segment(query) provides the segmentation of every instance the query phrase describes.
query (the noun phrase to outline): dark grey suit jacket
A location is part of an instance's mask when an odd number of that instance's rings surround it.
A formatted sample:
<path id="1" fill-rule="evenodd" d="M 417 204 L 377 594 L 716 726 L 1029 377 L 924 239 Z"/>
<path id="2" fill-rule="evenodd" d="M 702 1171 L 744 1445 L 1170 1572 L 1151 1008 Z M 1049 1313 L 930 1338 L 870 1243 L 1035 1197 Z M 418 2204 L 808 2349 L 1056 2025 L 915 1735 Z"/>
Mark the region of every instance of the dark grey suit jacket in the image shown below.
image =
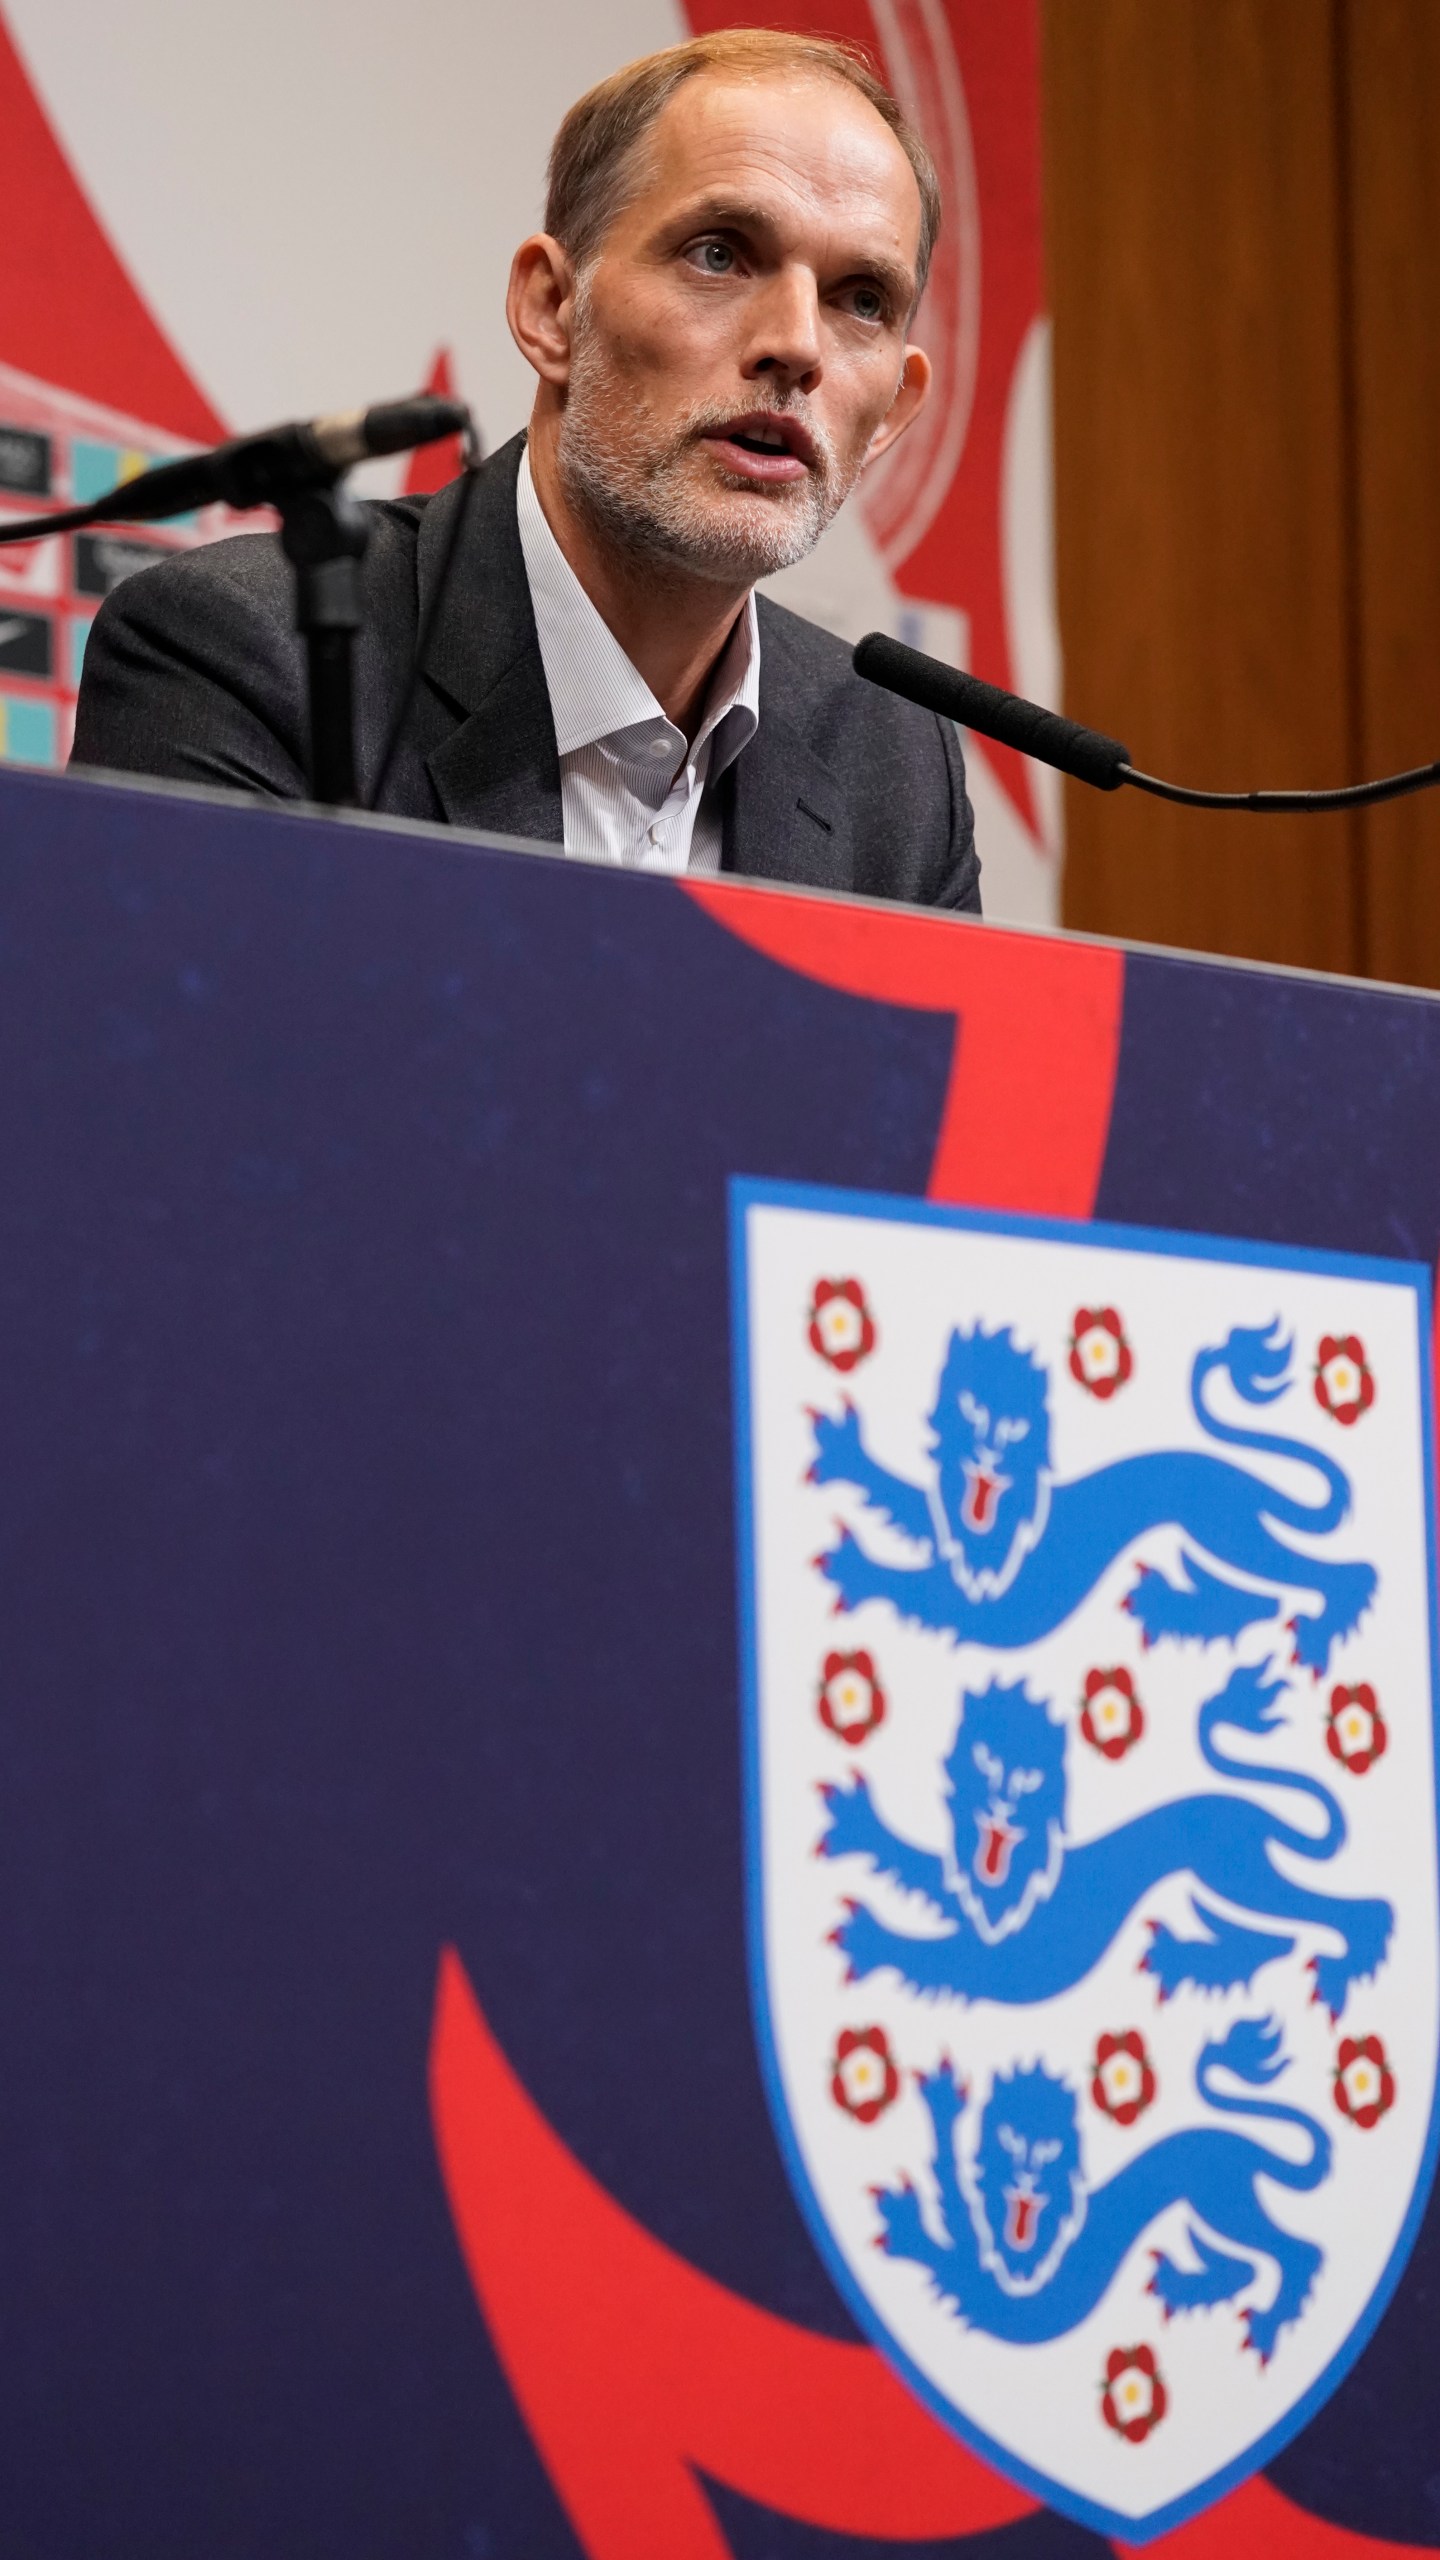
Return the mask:
<path id="1" fill-rule="evenodd" d="M 754 876 L 950 908 L 979 909 L 978 872 L 960 742 L 952 725 L 876 689 L 854 675 L 848 649 L 829 634 L 760 598 L 761 671 L 758 733 L 723 778 L 725 868 Z M 275 536 L 245 536 L 172 557 L 127 579 L 101 608 L 88 643 L 76 723 L 74 763 L 287 798 L 305 795 L 305 662 L 293 626 L 292 574 Z M 559 758 L 516 520 L 515 483 L 523 440 L 517 437 L 485 464 L 473 495 L 417 699 L 381 802 L 388 813 L 561 843 Z M 366 627 L 357 651 L 357 727 L 362 786 L 377 767 L 456 502 L 456 483 L 436 497 L 375 504 L 365 565 Z"/>

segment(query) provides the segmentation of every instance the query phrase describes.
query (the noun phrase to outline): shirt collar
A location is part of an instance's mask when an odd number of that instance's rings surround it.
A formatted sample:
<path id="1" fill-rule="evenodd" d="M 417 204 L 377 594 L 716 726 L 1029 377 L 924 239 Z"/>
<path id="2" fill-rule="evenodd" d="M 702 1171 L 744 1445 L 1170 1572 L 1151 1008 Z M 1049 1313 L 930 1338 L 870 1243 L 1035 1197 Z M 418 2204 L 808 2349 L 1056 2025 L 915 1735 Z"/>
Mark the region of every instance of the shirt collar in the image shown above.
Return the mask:
<path id="1" fill-rule="evenodd" d="M 534 488 L 527 448 L 521 458 L 517 480 L 517 522 L 560 757 L 599 742 L 624 752 L 628 732 L 642 730 L 650 736 L 674 726 L 592 601 L 558 544 Z M 754 593 L 749 594 L 712 677 L 702 724 L 689 755 L 692 762 L 712 739 L 708 777 L 713 780 L 734 760 L 758 729 L 760 646 Z M 676 752 L 683 746 L 683 735 L 675 730 Z"/>

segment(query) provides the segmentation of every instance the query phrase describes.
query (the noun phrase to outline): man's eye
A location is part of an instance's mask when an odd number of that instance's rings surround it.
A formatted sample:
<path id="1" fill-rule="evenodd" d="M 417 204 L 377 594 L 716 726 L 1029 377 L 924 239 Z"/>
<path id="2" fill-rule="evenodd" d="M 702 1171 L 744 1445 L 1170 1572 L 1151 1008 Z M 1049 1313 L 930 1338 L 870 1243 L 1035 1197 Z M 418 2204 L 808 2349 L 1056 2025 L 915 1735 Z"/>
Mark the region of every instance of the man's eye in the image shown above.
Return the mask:
<path id="1" fill-rule="evenodd" d="M 735 265 L 735 251 L 728 242 L 716 238 L 696 243 L 686 255 L 709 274 L 722 275 L 732 272 Z"/>
<path id="2" fill-rule="evenodd" d="M 855 317 L 872 324 L 882 322 L 886 315 L 885 297 L 877 287 L 866 285 L 857 285 L 849 289 L 850 305 Z"/>

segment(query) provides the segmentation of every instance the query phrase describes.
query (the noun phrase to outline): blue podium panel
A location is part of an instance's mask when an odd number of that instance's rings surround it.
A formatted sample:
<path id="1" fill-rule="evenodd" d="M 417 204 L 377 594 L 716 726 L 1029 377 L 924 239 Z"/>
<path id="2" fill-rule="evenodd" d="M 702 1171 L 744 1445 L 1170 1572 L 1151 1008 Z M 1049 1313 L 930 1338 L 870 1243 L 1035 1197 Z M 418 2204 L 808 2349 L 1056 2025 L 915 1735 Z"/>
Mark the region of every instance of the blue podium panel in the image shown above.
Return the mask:
<path id="1" fill-rule="evenodd" d="M 1217 2551 L 1440 2543 L 1429 2312 L 1440 2256 L 1429 2192 L 1435 1948 L 1426 1459 L 1429 1276 L 1440 1248 L 1440 1002 L 724 883 L 698 890 L 427 832 L 8 773 L 0 776 L 0 1507 L 8 1598 L 0 1734 L 0 2560 L 453 2554 L 459 2560 L 830 2560 L 888 2549 L 1034 2560 L 1173 2531 Z M 1012 2050 L 992 1978 L 920 1991 L 805 1940 L 817 2001 L 856 1981 L 854 2013 L 789 2011 L 754 1835 L 789 1578 L 804 1621 L 804 1721 L 816 1744 L 812 1892 L 917 1935 L 1017 1948 L 1060 1884 L 1001 1907 L 1024 1811 L 947 1850 L 936 1771 L 960 1690 L 1026 1695 L 1066 1737 L 1071 1794 L 1046 1853 L 1128 1821 L 1195 1790 L 1159 1758 L 1170 1695 L 1198 1769 L 1258 1762 L 1297 1832 L 1349 1827 L 1326 1877 L 1282 1846 L 1270 1871 L 1333 1895 L 1304 1917 L 1203 1863 L 1124 1916 L 1160 1954 L 1118 2008 L 1051 2034 L 1033 1997 Z M 1268 2149 L 1248 2195 L 1322 2266 L 1298 2308 L 1278 2310 L 1263 2237 L 1188 2187 L 1131 2235 L 1101 2366 L 1045 2365 L 1064 2461 L 1003 2413 L 1033 2371 L 972 2295 L 950 2309 L 935 2158 L 977 2188 L 969 2122 L 946 2128 L 941 2046 L 975 2116 L 1011 2065 L 1064 2081 L 1098 2187 L 1157 2136 L 1229 2125 Z M 1168 1451 L 1263 1478 L 1296 1560 L 1284 1574 L 1172 1494 L 1121 1521 L 1081 1596 L 1113 1615 L 1058 1678 L 1041 1621 L 915 1620 L 895 1573 L 925 1564 L 958 1595 L 1022 1465 L 980 1372 L 951 1377 L 986 1423 L 929 1477 L 921 1411 L 950 1355 L 954 1333 L 1023 1353 L 1035 1385 L 1031 1523 L 1004 1590 L 1030 1589 L 1073 1478 Z M 868 1842 L 821 1838 L 859 1795 L 942 1874 L 929 1918 Z M 1254 2391 L 1254 2420 L 1200 2440 L 1207 2344 Z M 991 2245 L 991 2296 L 1034 2302 L 1026 2208 Z M 1375 1887 L 1379 1803 L 1420 1809 Z M 881 2205 L 850 2200 L 911 2185 L 910 2261 Z M 1324 2152 L 1334 2168 L 1306 2200 L 1274 2170 Z M 1390 1909 L 1368 1949 L 1333 1897 Z M 1261 1798 L 1235 1769 L 1204 1782 L 1235 1807 Z M 1331 1575 L 1379 1561 L 1379 1599 Z M 861 1590 L 832 1532 L 883 1576 Z"/>

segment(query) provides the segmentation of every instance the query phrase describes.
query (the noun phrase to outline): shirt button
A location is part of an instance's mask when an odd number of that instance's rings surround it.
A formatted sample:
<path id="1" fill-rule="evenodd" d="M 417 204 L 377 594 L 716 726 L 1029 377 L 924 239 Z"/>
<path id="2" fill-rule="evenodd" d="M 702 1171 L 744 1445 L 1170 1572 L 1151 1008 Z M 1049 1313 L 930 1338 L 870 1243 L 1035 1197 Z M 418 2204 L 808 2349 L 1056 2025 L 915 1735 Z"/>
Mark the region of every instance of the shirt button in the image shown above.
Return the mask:
<path id="1" fill-rule="evenodd" d="M 657 761 L 664 759 L 668 759 L 672 752 L 670 742 L 662 738 L 658 738 L 652 741 L 649 751 L 651 757 Z"/>

